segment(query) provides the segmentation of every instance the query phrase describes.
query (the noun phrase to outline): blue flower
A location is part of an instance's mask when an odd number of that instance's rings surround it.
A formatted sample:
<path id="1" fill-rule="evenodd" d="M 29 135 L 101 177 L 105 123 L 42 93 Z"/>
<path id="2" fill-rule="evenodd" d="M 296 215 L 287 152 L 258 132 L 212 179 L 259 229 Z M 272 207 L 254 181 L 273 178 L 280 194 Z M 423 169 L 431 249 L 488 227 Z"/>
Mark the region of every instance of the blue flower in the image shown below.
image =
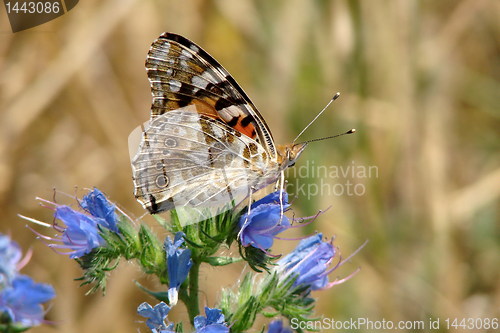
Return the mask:
<path id="1" fill-rule="evenodd" d="M 276 320 L 272 322 L 269 325 L 267 333 L 290 333 L 294 332 L 289 328 L 285 327 L 283 327 L 283 323 L 282 320 Z"/>
<path id="2" fill-rule="evenodd" d="M 55 217 L 64 223 L 66 227 L 62 229 L 62 233 L 57 240 L 64 244 L 51 244 L 50 247 L 58 248 L 69 249 L 69 257 L 73 259 L 81 257 L 86 254 L 90 253 L 95 248 L 105 245 L 105 241 L 99 233 L 99 225 L 104 219 L 88 215 L 77 211 L 67 206 L 58 206 L 56 209 Z"/>
<path id="3" fill-rule="evenodd" d="M 263 250 L 268 249 L 272 247 L 275 236 L 290 227 L 290 220 L 282 213 L 291 206 L 288 203 L 288 194 L 285 192 L 276 191 L 257 201 L 251 205 L 249 215 L 248 212 L 242 215 L 239 220 L 239 226 L 240 230 L 239 235 L 242 245 L 246 247 L 250 245 Z M 280 203 L 280 193 L 282 193 L 282 207 Z"/>
<path id="4" fill-rule="evenodd" d="M 284 281 L 290 278 L 296 277 L 293 287 L 303 285 L 308 286 L 308 290 L 316 290 L 331 287 L 328 284 L 328 275 L 332 270 L 328 269 L 330 264 L 336 253 L 335 249 L 331 242 L 326 242 L 322 241 L 322 234 L 320 233 L 302 240 L 296 248 L 289 254 L 281 259 L 277 262 L 278 266 L 277 270 L 281 274 Z"/>
<path id="5" fill-rule="evenodd" d="M 66 253 L 71 259 L 79 258 L 89 253 L 94 249 L 98 247 L 105 246 L 106 242 L 100 233 L 107 230 L 115 233 L 119 233 L 118 224 L 118 218 L 115 212 L 116 207 L 105 198 L 104 194 L 97 189 L 94 189 L 86 195 L 83 199 L 79 201 L 81 207 L 84 211 L 77 210 L 65 205 L 61 205 L 42 199 L 38 199 L 44 203 L 54 206 L 54 217 L 64 223 L 64 227 L 55 223 L 49 224 L 27 217 L 20 215 L 20 217 L 33 223 L 47 227 L 53 227 L 59 234 L 54 237 L 45 236 L 33 230 L 39 237 L 49 241 L 55 241 L 56 243 L 49 244 L 50 248 L 65 249 L 70 250 Z"/>
<path id="6" fill-rule="evenodd" d="M 206 317 L 202 316 L 198 316 L 194 318 L 194 326 L 196 330 L 196 333 L 229 333 L 229 327 L 225 324 L 224 320 L 225 320 L 224 316 L 221 310 L 217 309 L 216 308 L 212 309 L 208 307 L 205 307 L 205 311 Z"/>
<path id="7" fill-rule="evenodd" d="M 175 305 L 178 300 L 178 292 L 181 285 L 187 278 L 189 271 L 193 264 L 191 257 L 191 250 L 181 247 L 184 243 L 185 234 L 182 232 L 176 232 L 173 243 L 169 236 L 165 241 L 165 248 L 167 256 L 167 263 L 169 282 L 168 298 L 171 306 Z"/>
<path id="8" fill-rule="evenodd" d="M 0 285 L 6 283 L 10 283 L 10 282 L 18 272 L 18 264 L 21 259 L 22 255 L 21 249 L 17 243 L 11 240 L 8 236 L 0 234 Z"/>
<path id="9" fill-rule="evenodd" d="M 169 323 L 167 327 L 165 320 L 171 308 L 163 302 L 161 302 L 153 307 L 145 301 L 144 303 L 140 304 L 137 310 L 138 314 L 149 319 L 147 319 L 146 323 L 153 333 L 175 333 L 173 323 Z"/>
<path id="10" fill-rule="evenodd" d="M 107 200 L 105 196 L 101 191 L 96 188 L 94 188 L 91 192 L 84 196 L 81 202 L 81 207 L 91 215 L 98 218 L 101 218 L 105 221 L 100 221 L 100 225 L 114 232 L 118 233 L 117 220 L 117 216 L 115 212 L 116 206 Z"/>
<path id="11" fill-rule="evenodd" d="M 280 195 L 281 191 L 276 191 L 272 193 L 271 193 L 266 196 L 255 202 L 251 205 L 251 208 L 255 208 L 257 206 L 264 204 L 280 204 Z M 288 201 L 288 193 L 284 191 L 282 193 L 282 200 L 283 204 L 289 206 Z"/>
<path id="12" fill-rule="evenodd" d="M 19 245 L 7 236 L 0 234 L 0 316 L 8 316 L 11 322 L 27 327 L 37 325 L 42 322 L 45 313 L 42 304 L 55 297 L 54 289 L 49 285 L 35 283 L 30 277 L 19 274 L 19 270 L 29 259 L 29 254 L 21 261 L 22 253 Z"/>
<path id="13" fill-rule="evenodd" d="M 35 283 L 29 276 L 19 275 L 14 278 L 11 285 L 0 291 L 0 312 L 5 313 L 11 318 L 14 323 L 19 323 L 25 327 L 38 325 L 42 322 L 45 313 L 42 304 L 50 300 L 55 297 L 55 293 L 52 287 L 46 284 Z"/>

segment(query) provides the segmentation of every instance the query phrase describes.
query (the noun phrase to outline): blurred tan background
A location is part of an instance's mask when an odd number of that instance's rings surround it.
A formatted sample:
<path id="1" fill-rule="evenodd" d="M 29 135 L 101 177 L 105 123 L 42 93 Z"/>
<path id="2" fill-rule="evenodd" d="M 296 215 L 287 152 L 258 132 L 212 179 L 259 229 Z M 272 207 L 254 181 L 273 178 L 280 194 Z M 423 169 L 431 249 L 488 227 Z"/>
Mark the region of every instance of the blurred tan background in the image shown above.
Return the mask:
<path id="1" fill-rule="evenodd" d="M 51 211 L 39 207 L 34 197 L 53 198 L 53 188 L 73 195 L 75 188 L 98 187 L 128 212 L 139 217 L 145 212 L 134 199 L 127 144 L 128 133 L 149 117 L 151 97 L 143 62 L 150 45 L 164 30 L 182 34 L 202 46 L 229 70 L 265 116 L 277 142 L 290 142 L 338 90 L 343 95 L 302 138 L 309 139 L 332 135 L 354 127 L 359 132 L 343 138 L 311 144 L 295 166 L 376 167 L 377 176 L 317 177 L 313 175 L 300 179 L 301 184 L 323 184 L 324 190 L 349 181 L 365 191 L 360 195 L 325 193 L 300 195 L 294 202 L 296 216 L 310 215 L 331 206 L 313 225 L 286 236 L 297 237 L 318 230 L 335 239 L 345 258 L 368 239 L 368 245 L 330 278 L 345 277 L 360 266 L 362 271 L 346 283 L 314 294 L 319 300 L 316 315 L 343 320 L 366 318 L 373 320 L 419 320 L 455 318 L 491 318 L 500 316 L 500 230 L 499 219 L 500 173 L 499 152 L 500 2 L 492 0 L 438 1 L 322 1 L 288 0 L 192 1 L 86 0 L 58 19 L 32 29 L 12 34 L 3 5 L 0 10 L 0 183 L 1 233 L 10 233 L 25 249 L 33 248 L 34 256 L 23 272 L 55 286 L 57 295 L 47 316 L 55 325 L 35 328 L 32 332 L 127 332 L 148 331 L 135 312 L 141 301 L 155 302 L 132 284 L 133 279 L 157 289 L 156 280 L 144 276 L 135 264 L 123 262 L 110 276 L 107 295 L 84 296 L 87 288 L 79 288 L 76 279 L 81 273 L 76 263 L 53 252 L 34 237 L 16 213 L 51 222 Z M 202 267 L 202 305 L 215 306 L 220 286 L 231 286 L 241 274 L 242 266 L 219 268 Z M 178 305 L 169 318 L 175 320 L 186 319 L 186 310 Z M 277 248 L 285 251 L 292 248 L 296 242 L 280 241 Z"/>

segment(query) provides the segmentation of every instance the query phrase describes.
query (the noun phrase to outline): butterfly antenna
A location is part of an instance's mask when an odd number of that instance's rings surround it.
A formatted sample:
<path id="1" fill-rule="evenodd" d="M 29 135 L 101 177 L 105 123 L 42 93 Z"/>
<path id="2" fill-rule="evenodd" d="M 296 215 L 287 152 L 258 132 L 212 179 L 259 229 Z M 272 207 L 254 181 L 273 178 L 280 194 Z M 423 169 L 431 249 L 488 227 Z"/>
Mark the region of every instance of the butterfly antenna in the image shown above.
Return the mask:
<path id="1" fill-rule="evenodd" d="M 296 145 L 301 144 L 307 144 L 312 142 L 321 141 L 325 140 L 339 137 L 344 135 L 351 134 L 356 132 L 356 129 L 350 129 L 349 131 L 339 134 L 322 138 L 320 138 L 314 139 L 299 143 Z"/>
<path id="2" fill-rule="evenodd" d="M 340 94 L 338 91 L 327 104 L 316 116 L 305 128 L 301 131 L 293 141 L 293 143 L 309 128 L 324 111 L 329 107 L 331 103 L 337 99 L 340 95 Z M 346 132 L 345 134 L 347 134 Z"/>

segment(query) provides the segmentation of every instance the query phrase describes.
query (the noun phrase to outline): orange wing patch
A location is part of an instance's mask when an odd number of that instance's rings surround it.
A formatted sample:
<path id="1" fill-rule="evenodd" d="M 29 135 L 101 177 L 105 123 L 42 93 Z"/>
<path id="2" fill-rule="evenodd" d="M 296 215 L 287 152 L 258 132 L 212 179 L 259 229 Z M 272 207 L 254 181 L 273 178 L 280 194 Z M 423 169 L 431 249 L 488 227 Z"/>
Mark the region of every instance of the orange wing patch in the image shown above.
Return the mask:
<path id="1" fill-rule="evenodd" d="M 198 114 L 200 114 L 216 119 L 220 119 L 220 117 L 214 106 L 215 102 L 211 99 L 205 98 L 201 100 L 196 99 L 192 100 L 191 105 L 194 105 Z"/>
<path id="2" fill-rule="evenodd" d="M 239 132 L 253 139 L 257 138 L 256 137 L 256 132 L 252 117 L 249 115 L 245 116 L 247 117 L 239 117 L 236 124 L 236 125 L 232 127 L 237 130 Z"/>
<path id="3" fill-rule="evenodd" d="M 217 111 L 217 102 L 213 98 L 205 98 L 199 99 L 193 99 L 190 104 L 196 106 L 196 113 L 202 114 L 211 118 L 220 120 L 241 133 L 252 139 L 256 139 L 257 135 L 254 124 L 254 120 L 252 116 L 245 113 L 237 106 L 235 104 Z"/>

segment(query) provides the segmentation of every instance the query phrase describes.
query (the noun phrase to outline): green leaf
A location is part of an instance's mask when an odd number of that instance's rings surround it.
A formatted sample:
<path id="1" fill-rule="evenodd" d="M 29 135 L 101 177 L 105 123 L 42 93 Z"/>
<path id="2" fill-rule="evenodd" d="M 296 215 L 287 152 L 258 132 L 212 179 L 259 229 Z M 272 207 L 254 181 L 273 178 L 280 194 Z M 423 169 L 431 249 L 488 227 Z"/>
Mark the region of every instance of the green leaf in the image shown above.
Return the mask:
<path id="1" fill-rule="evenodd" d="M 142 290 L 150 295 L 154 297 L 159 301 L 162 301 L 166 303 L 167 304 L 169 304 L 168 295 L 168 293 L 166 292 L 155 292 L 148 289 L 141 285 L 139 282 L 135 281 L 134 281 L 137 286 Z"/>

